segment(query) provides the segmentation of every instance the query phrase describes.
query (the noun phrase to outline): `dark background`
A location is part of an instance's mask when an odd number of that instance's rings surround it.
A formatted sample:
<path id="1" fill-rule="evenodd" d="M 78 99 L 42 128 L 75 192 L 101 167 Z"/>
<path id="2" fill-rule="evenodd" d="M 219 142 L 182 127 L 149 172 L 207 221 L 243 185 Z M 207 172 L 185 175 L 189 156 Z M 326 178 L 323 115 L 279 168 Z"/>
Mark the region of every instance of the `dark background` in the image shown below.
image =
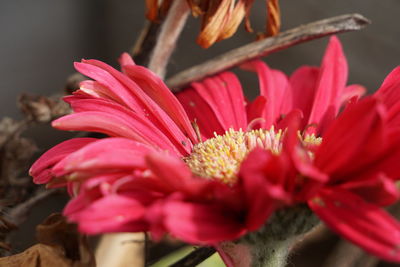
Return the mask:
<path id="1" fill-rule="evenodd" d="M 6 1 L 2 0 L 0 4 L 0 115 L 16 117 L 18 113 L 15 103 L 16 96 L 22 92 L 45 94 L 52 94 L 58 92 L 63 88 L 67 76 L 73 72 L 72 62 L 85 58 L 97 58 L 114 65 L 119 55 L 131 48 L 144 22 L 144 0 L 20 0 Z M 289 29 L 298 25 L 341 14 L 357 12 L 372 20 L 372 24 L 364 30 L 340 35 L 349 62 L 350 72 L 349 78 L 351 83 L 362 83 L 371 90 L 375 90 L 387 74 L 400 63 L 400 29 L 398 21 L 400 14 L 400 0 L 348 0 L 344 1 L 312 0 L 281 0 L 282 21 L 282 30 Z M 178 44 L 178 48 L 171 61 L 168 74 L 173 74 L 178 71 L 210 58 L 219 53 L 254 40 L 254 35 L 248 34 L 241 27 L 237 35 L 232 39 L 218 43 L 206 51 L 202 49 L 195 43 L 200 21 L 191 18 Z M 265 58 L 272 67 L 282 69 L 289 74 L 299 66 L 305 64 L 319 65 L 327 39 L 314 41 L 277 53 Z M 258 0 L 252 10 L 252 20 L 254 28 L 260 31 L 264 29 L 265 16 L 264 1 Z M 254 89 L 245 87 L 247 91 Z"/>
<path id="2" fill-rule="evenodd" d="M 49 95 L 61 92 L 64 87 L 66 79 L 73 71 L 72 62 L 85 58 L 97 58 L 116 66 L 116 60 L 122 52 L 130 50 L 144 23 L 144 0 L 15 0 L 9 1 L 1 0 L 0 8 L 0 116 L 20 117 L 16 104 L 16 97 L 22 92 Z M 362 31 L 339 35 L 350 65 L 349 83 L 359 83 L 364 85 L 371 91 L 376 90 L 386 75 L 400 63 L 400 29 L 398 19 L 400 15 L 400 0 L 349 0 L 345 1 L 311 0 L 281 0 L 282 22 L 282 31 L 298 25 L 341 14 L 358 12 L 372 20 L 372 24 Z M 254 40 L 254 35 L 246 33 L 242 26 L 237 35 L 229 40 L 223 41 L 206 50 L 201 49 L 195 42 L 199 27 L 199 20 L 190 18 L 169 65 L 168 76 L 210 58 L 220 53 Z M 282 69 L 288 74 L 301 65 L 319 65 L 328 39 L 322 39 L 299 45 L 266 57 L 265 61 L 274 68 Z M 62 208 L 65 199 L 59 196 L 32 211 L 32 217 L 22 230 L 15 234 L 15 238 L 22 248 L 33 242 L 33 227 L 51 212 Z M 47 129 L 40 128 L 32 130 L 31 134 L 36 138 L 41 149 L 51 146 L 65 138 L 65 134 Z M 265 16 L 264 1 L 258 0 L 252 10 L 251 20 L 255 29 L 259 31 L 264 30 Z M 244 87 L 248 94 L 257 91 L 256 84 L 254 80 L 249 82 L 244 81 Z"/>

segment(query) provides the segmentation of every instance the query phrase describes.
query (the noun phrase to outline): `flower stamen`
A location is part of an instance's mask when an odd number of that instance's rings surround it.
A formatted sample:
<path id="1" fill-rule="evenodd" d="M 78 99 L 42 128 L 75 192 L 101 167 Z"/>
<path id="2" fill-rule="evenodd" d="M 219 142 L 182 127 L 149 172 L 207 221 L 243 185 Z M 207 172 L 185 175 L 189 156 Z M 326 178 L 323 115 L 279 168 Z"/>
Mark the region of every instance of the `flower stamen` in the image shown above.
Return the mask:
<path id="1" fill-rule="evenodd" d="M 251 150 L 258 147 L 268 150 L 275 154 L 279 154 L 282 148 L 282 138 L 283 134 L 282 130 L 275 131 L 274 126 L 268 130 L 262 129 L 252 130 L 244 133 L 241 128 L 238 132 L 230 128 L 224 135 L 218 135 L 214 133 L 215 137 L 209 139 L 204 142 L 195 145 L 191 154 L 183 159 L 191 169 L 193 173 L 199 176 L 210 179 L 217 179 L 225 183 L 232 184 L 236 182 L 238 172 L 241 163 Z"/>

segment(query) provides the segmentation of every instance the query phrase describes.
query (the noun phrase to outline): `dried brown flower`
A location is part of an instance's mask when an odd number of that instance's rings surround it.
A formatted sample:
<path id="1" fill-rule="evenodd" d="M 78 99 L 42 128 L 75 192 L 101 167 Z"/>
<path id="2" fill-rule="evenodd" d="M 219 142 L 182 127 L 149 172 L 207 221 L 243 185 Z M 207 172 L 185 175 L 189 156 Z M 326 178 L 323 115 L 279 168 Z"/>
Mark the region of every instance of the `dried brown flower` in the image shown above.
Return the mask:
<path id="1" fill-rule="evenodd" d="M 234 34 L 242 21 L 245 20 L 245 29 L 249 32 L 254 32 L 251 27 L 249 17 L 252 4 L 253 6 L 254 0 L 187 0 L 188 3 L 192 11 L 193 16 L 202 18 L 201 30 L 196 42 L 204 48 L 208 48 L 214 43 L 230 37 Z M 266 0 L 267 6 L 267 33 L 258 35 L 261 38 L 278 34 L 280 27 L 280 17 L 279 0 Z M 147 12 L 147 19 L 154 21 L 161 20 L 167 12 L 171 4 L 172 0 L 165 0 L 160 3 L 156 0 L 146 0 Z"/>

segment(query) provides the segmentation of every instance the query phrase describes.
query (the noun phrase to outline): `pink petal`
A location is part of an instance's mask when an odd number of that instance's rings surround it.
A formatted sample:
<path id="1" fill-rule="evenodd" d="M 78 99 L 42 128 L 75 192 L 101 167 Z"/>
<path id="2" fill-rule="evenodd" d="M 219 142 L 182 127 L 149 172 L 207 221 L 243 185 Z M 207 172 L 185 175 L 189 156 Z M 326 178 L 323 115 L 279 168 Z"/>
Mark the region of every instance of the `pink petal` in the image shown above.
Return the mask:
<path id="1" fill-rule="evenodd" d="M 85 146 L 93 142 L 99 140 L 94 138 L 75 138 L 63 142 L 57 145 L 46 152 L 30 167 L 29 173 L 33 178 L 34 182 L 40 184 L 48 183 L 54 177 L 54 173 L 51 170 L 52 167 L 67 156 Z"/>
<path id="2" fill-rule="evenodd" d="M 168 114 L 149 97 L 136 83 L 127 76 L 108 65 L 98 60 L 84 60 L 83 63 L 77 63 L 81 71 L 82 70 L 89 70 L 89 72 L 83 73 L 97 80 L 108 87 L 115 86 L 118 88 L 118 92 L 123 92 L 124 97 L 129 95 L 127 100 L 132 99 L 128 104 L 129 107 L 140 116 L 153 122 L 162 131 L 169 134 L 175 141 L 175 145 L 181 150 L 185 150 L 188 154 L 191 148 L 186 140 L 188 136 L 194 140 L 189 133 L 183 133 L 178 126 Z M 182 140 L 185 140 L 185 145 L 182 144 Z M 162 90 L 162 87 L 157 89 Z M 179 104 L 177 100 L 175 101 Z"/>
<path id="3" fill-rule="evenodd" d="M 235 117 L 234 129 L 241 129 L 245 130 L 247 127 L 247 118 L 245 108 L 245 101 L 243 93 L 242 87 L 237 77 L 231 72 L 224 72 L 219 75 L 219 77 L 222 81 L 230 99 L 230 104 L 232 112 Z"/>
<path id="4" fill-rule="evenodd" d="M 313 104 L 308 124 L 317 123 L 319 124 L 324 117 L 329 107 L 333 107 L 333 117 L 339 112 L 341 96 L 344 90 L 347 80 L 348 69 L 347 62 L 340 43 L 337 37 L 333 36 L 330 40 L 321 65 L 320 74 Z"/>
<path id="5" fill-rule="evenodd" d="M 241 86 L 236 76 L 228 72 L 226 72 L 219 75 L 206 79 L 200 83 L 193 83 L 192 86 L 194 88 L 201 98 L 205 100 L 214 113 L 217 119 L 225 130 L 232 128 L 236 130 L 242 129 L 247 127 L 247 123 L 244 98 Z"/>
<path id="6" fill-rule="evenodd" d="M 367 91 L 365 87 L 361 85 L 355 84 L 354 84 L 346 87 L 341 97 L 340 103 L 345 104 L 350 101 L 350 100 L 355 98 L 358 99 L 362 97 L 366 92 Z"/>
<path id="7" fill-rule="evenodd" d="M 197 196 L 201 196 L 205 197 L 206 194 L 210 194 L 214 193 L 210 190 L 214 182 L 206 179 L 202 179 L 198 177 L 194 177 L 191 171 L 188 167 L 180 158 L 171 156 L 161 153 L 151 153 L 146 157 L 147 165 L 157 178 L 167 186 L 169 187 L 171 191 L 179 191 L 183 192 L 188 195 Z"/>
<path id="8" fill-rule="evenodd" d="M 231 214 L 229 210 L 225 210 L 217 205 L 213 205 L 190 203 L 171 201 L 165 205 L 165 225 L 171 234 L 176 237 L 190 243 L 207 244 L 211 245 L 222 241 L 233 240 L 243 235 L 245 231 L 239 217 L 235 214 Z"/>
<path id="9" fill-rule="evenodd" d="M 319 73 L 319 69 L 316 67 L 303 66 L 296 70 L 290 77 L 289 82 L 293 91 L 293 108 L 297 108 L 302 111 L 305 119 L 308 122 L 312 106 L 314 99 L 318 78 Z"/>
<path id="10" fill-rule="evenodd" d="M 386 78 L 381 86 L 374 95 L 379 97 L 383 99 L 385 105 L 389 110 L 400 101 L 400 67 L 396 67 Z"/>
<path id="11" fill-rule="evenodd" d="M 386 142 L 383 137 L 384 129 L 384 119 L 381 111 L 382 107 L 375 99 L 370 97 L 365 99 L 346 109 L 332 125 L 323 136 L 324 140 L 315 154 L 315 165 L 320 169 L 327 173 L 334 173 L 339 176 L 339 173 L 344 173 L 356 169 L 365 164 L 372 161 L 382 150 L 382 144 Z"/>
<path id="12" fill-rule="evenodd" d="M 196 122 L 199 127 L 200 132 L 204 139 L 208 139 L 214 137 L 214 132 L 221 135 L 224 134 L 224 129 L 221 123 L 208 103 L 192 88 L 187 88 L 177 94 L 177 97 L 186 111 L 191 121 Z"/>
<path id="13" fill-rule="evenodd" d="M 279 207 L 286 202 L 290 202 L 290 197 L 286 191 L 285 188 L 286 173 L 287 167 L 284 160 L 280 161 L 278 156 L 274 156 L 268 151 L 258 148 L 253 149 L 242 163 L 240 169 L 240 182 L 243 183 L 244 194 L 248 207 L 248 214 L 246 219 L 248 229 L 251 231 L 258 229 L 261 225 L 265 223 L 269 216 Z"/>
<path id="14" fill-rule="evenodd" d="M 132 226 L 127 229 L 126 224 L 132 222 L 139 221 L 139 226 L 142 224 L 139 220 L 140 220 L 145 213 L 145 209 L 141 204 L 141 203 L 134 199 L 123 195 L 110 195 L 94 201 L 79 211 L 73 208 L 76 201 L 73 200 L 69 202 L 65 209 L 64 213 L 70 220 L 79 224 L 80 231 L 90 234 L 95 234 L 107 232 L 125 231 L 130 230 L 130 231 L 147 230 Z"/>
<path id="15" fill-rule="evenodd" d="M 284 115 L 292 105 L 292 103 L 282 103 L 285 101 L 291 101 L 292 97 L 284 99 L 288 94 L 287 90 L 289 90 L 288 85 L 288 80 L 285 74 L 277 70 L 270 69 L 265 63 L 260 60 L 256 60 L 243 64 L 242 68 L 257 72 L 259 80 L 260 94 L 266 98 L 267 102 L 265 111 L 263 115 L 265 121 L 263 124 L 262 122 L 263 128 L 269 128 L 273 124 L 280 118 L 282 114 Z"/>
<path id="16" fill-rule="evenodd" d="M 393 105 L 388 112 L 388 121 L 390 126 L 395 127 L 399 127 L 400 125 L 400 102 L 397 102 L 399 103 Z"/>
<path id="17" fill-rule="evenodd" d="M 145 156 L 154 150 L 150 146 L 136 142 L 132 140 L 123 138 L 106 138 L 90 144 L 79 150 L 71 154 L 58 163 L 53 169 L 54 173 L 61 176 L 73 172 L 86 172 L 95 173 L 122 170 L 132 170 L 136 168 L 146 169 Z"/>
<path id="18" fill-rule="evenodd" d="M 192 173 L 188 166 L 179 158 L 170 156 L 162 153 L 152 153 L 146 156 L 147 165 L 154 174 L 160 179 L 171 186 L 174 190 L 178 190 L 184 186 L 185 181 L 192 177 Z"/>
<path id="19" fill-rule="evenodd" d="M 124 54 L 123 52 L 119 59 L 119 62 L 121 66 L 132 65 L 136 65 L 132 58 L 128 53 L 124 52 Z"/>
<path id="20" fill-rule="evenodd" d="M 383 138 L 385 142 L 382 141 L 381 144 L 379 144 L 383 151 L 375 161 L 363 170 L 367 175 L 373 173 L 383 173 L 392 179 L 398 180 L 400 177 L 400 168 L 398 168 L 398 164 L 400 156 L 400 129 L 398 128 L 393 130 Z"/>
<path id="21" fill-rule="evenodd" d="M 387 206 L 393 204 L 400 199 L 400 193 L 399 189 L 394 181 L 382 173 L 381 173 L 367 179 L 352 181 L 343 184 L 342 187 L 361 197 L 369 202 L 373 203 L 380 206 Z"/>
<path id="22" fill-rule="evenodd" d="M 197 139 L 195 133 L 191 125 L 188 117 L 182 106 L 173 94 L 159 77 L 149 70 L 141 66 L 133 65 L 123 65 L 123 69 L 127 76 L 128 76 L 138 84 L 143 91 L 171 117 L 174 122 L 178 125 L 182 132 L 186 133 L 194 143 Z"/>
<path id="23" fill-rule="evenodd" d="M 129 90 L 119 81 L 115 78 L 107 71 L 97 66 L 89 64 L 88 65 L 85 60 L 83 63 L 75 62 L 74 67 L 75 65 L 76 70 L 85 75 L 95 80 L 100 83 L 103 87 L 103 92 L 105 88 L 108 89 L 107 95 L 111 95 L 114 99 L 114 97 L 118 99 L 118 102 L 125 105 L 133 110 L 141 111 L 142 109 L 141 104 L 137 101 Z"/>
<path id="24" fill-rule="evenodd" d="M 138 120 L 135 122 L 139 124 L 143 123 L 152 129 L 153 132 L 160 134 L 160 137 L 163 137 L 164 141 L 168 143 L 172 142 L 176 148 L 180 150 L 182 154 L 190 153 L 192 147 L 189 139 L 181 133 L 174 123 L 167 119 L 164 123 L 169 125 L 168 128 L 171 131 L 162 131 L 164 125 L 162 125 L 156 120 L 152 121 L 151 118 L 138 116 L 135 112 L 130 111 L 130 110 L 118 105 L 108 101 L 104 101 L 103 99 L 80 99 L 73 101 L 71 101 L 71 105 L 75 112 L 96 111 L 100 110 L 104 112 L 114 113 L 117 114 L 127 122 L 133 123 L 133 121 Z M 136 124 L 134 128 L 141 129 Z"/>
<path id="25" fill-rule="evenodd" d="M 257 127 L 257 125 L 262 124 L 260 123 L 264 121 L 263 116 L 264 112 L 265 112 L 267 100 L 264 96 L 258 96 L 253 102 L 249 103 L 246 107 L 247 111 L 247 115 L 250 129 L 256 129 L 262 127 Z"/>
<path id="26" fill-rule="evenodd" d="M 380 209 L 376 206 L 368 203 L 359 197 L 347 191 L 336 189 L 322 191 L 319 196 L 309 201 L 309 206 L 323 221 L 335 231 L 347 239 L 361 247 L 367 251 L 385 260 L 400 262 L 400 224 L 386 212 Z"/>
<path id="27" fill-rule="evenodd" d="M 183 152 L 178 152 L 176 146 L 154 125 L 147 120 L 139 116 L 133 112 L 117 104 L 100 99 L 86 99 L 84 100 L 74 101 L 72 104 L 78 113 L 65 116 L 53 121 L 52 126 L 58 129 L 79 131 L 100 132 L 112 136 L 128 138 L 180 154 Z"/>

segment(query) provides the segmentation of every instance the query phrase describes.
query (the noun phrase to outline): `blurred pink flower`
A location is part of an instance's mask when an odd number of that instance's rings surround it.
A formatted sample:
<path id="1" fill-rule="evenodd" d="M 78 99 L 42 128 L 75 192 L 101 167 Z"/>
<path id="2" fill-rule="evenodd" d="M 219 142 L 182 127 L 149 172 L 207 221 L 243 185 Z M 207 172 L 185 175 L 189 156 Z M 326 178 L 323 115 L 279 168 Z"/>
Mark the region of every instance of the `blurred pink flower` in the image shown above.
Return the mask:
<path id="1" fill-rule="evenodd" d="M 240 83 L 234 74 L 226 72 L 193 84 L 175 97 L 161 80 L 146 68 L 136 65 L 126 53 L 121 58 L 122 73 L 99 61 L 86 59 L 74 66 L 78 71 L 94 80 L 82 82 L 80 90 L 65 98 L 75 112 L 52 122 L 55 129 L 99 132 L 110 136 L 104 139 L 80 138 L 65 141 L 47 152 L 32 166 L 31 173 L 36 183 L 46 183 L 50 186 L 68 186 L 72 198 L 63 212 L 72 221 L 78 223 L 80 230 L 91 234 L 120 231 L 150 231 L 156 239 L 167 233 L 187 242 L 217 246 L 222 241 L 233 240 L 260 228 L 274 211 L 304 202 L 336 232 L 370 252 L 387 260 L 400 261 L 400 224 L 379 207 L 394 203 L 400 195 L 396 185 L 400 170 L 396 166 L 400 151 L 399 117 L 400 67 L 394 70 L 375 94 L 358 101 L 365 89 L 358 85 L 346 86 L 347 64 L 338 40 L 334 36 L 330 42 L 320 68 L 304 66 L 298 69 L 288 79 L 282 72 L 271 69 L 261 61 L 248 62 L 242 67 L 257 72 L 260 83 L 260 96 L 251 102 L 245 100 Z"/>

